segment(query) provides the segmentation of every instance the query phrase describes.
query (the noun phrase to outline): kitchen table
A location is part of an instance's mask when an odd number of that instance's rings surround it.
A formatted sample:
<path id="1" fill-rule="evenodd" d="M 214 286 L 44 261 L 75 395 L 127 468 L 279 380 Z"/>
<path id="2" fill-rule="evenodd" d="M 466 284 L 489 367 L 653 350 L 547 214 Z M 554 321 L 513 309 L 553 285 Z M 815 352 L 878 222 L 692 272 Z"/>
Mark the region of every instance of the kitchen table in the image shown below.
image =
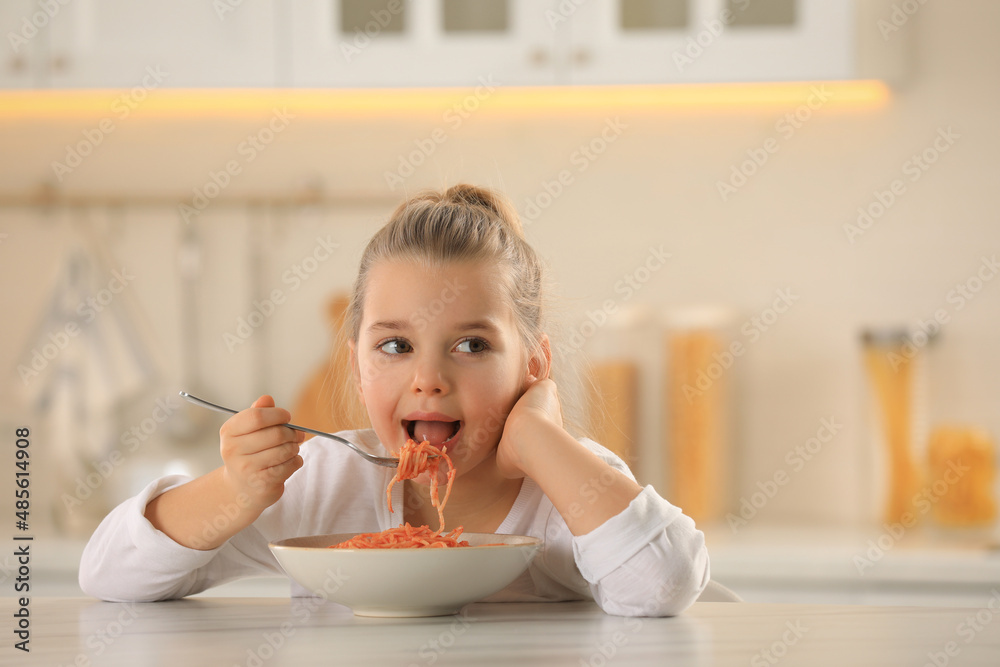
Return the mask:
<path id="1" fill-rule="evenodd" d="M 193 598 L 159 603 L 110 603 L 84 598 L 31 598 L 28 607 L 29 654 L 14 648 L 20 605 L 14 597 L 1 599 L 6 625 L 0 665 L 110 665 L 191 667 L 345 665 L 414 666 L 431 665 L 581 666 L 672 665 L 816 665 L 940 666 L 1000 665 L 1000 591 L 977 608 L 892 607 L 698 602 L 677 618 L 625 618 L 606 615 L 590 602 L 472 604 L 455 616 L 401 619 L 356 617 L 344 607 L 317 599 L 241 598 Z"/>

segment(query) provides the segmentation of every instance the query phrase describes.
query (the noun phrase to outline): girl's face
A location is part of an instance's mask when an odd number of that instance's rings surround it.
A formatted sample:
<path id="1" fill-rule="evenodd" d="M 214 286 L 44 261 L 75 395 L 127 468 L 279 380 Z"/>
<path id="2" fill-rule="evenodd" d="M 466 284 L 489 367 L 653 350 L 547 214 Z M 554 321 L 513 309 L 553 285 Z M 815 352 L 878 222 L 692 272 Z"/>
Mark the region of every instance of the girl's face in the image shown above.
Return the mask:
<path id="1" fill-rule="evenodd" d="M 352 348 L 361 396 L 375 431 L 388 450 L 396 452 L 409 438 L 420 441 L 426 436 L 434 446 L 445 445 L 459 475 L 492 458 L 503 431 L 505 418 L 531 381 L 528 360 L 518 335 L 513 313 L 501 294 L 498 268 L 457 261 L 429 269 L 411 261 L 391 260 L 376 264 L 370 271 L 358 341 Z"/>

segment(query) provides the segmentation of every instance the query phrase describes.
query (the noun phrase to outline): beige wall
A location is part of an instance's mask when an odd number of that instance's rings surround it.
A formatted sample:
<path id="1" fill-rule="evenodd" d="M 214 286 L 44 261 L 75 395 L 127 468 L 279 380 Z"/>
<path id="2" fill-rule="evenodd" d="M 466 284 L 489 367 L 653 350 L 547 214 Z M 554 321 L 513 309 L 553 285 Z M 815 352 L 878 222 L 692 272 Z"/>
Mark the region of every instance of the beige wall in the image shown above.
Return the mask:
<path id="1" fill-rule="evenodd" d="M 444 126 L 448 137 L 406 183 L 405 190 L 468 181 L 502 188 L 523 211 L 561 169 L 573 169 L 574 181 L 529 228 L 529 237 L 550 263 L 567 327 L 578 326 L 646 256 L 649 247 L 662 245 L 673 256 L 631 300 L 661 312 L 706 303 L 732 308 L 739 324 L 768 307 L 778 289 L 789 289 L 799 300 L 738 359 L 732 376 L 736 381 L 736 496 L 748 494 L 778 469 L 790 470 L 785 453 L 814 435 L 824 417 L 834 417 L 844 428 L 760 513 L 768 519 L 848 523 L 865 515 L 868 428 L 857 338 L 866 325 L 914 324 L 943 308 L 950 317 L 935 350 L 928 421 L 954 420 L 981 425 L 1000 435 L 1000 344 L 1000 280 L 993 280 L 959 311 L 948 293 L 1000 250 L 995 196 L 1000 148 L 996 120 L 1000 97 L 1000 6 L 991 1 L 927 2 L 898 36 L 914 43 L 909 81 L 894 90 L 889 105 L 874 111 L 821 110 L 788 139 L 774 129 L 784 110 L 693 112 L 613 110 L 508 117 L 484 107 L 456 129 L 447 129 L 439 112 L 347 121 L 298 118 L 229 188 L 226 195 L 281 194 L 318 181 L 330 192 L 375 194 L 382 203 L 274 217 L 261 225 L 260 241 L 266 252 L 257 285 L 265 291 L 281 288 L 289 298 L 265 329 L 231 354 L 221 336 L 250 311 L 252 292 L 248 217 L 239 209 L 212 208 L 203 218 L 204 285 L 199 294 L 205 393 L 234 405 L 266 390 L 289 402 L 327 349 L 322 310 L 326 295 L 349 284 L 363 243 L 403 193 L 389 191 L 383 177 L 419 139 Z M 261 121 L 143 119 L 139 114 L 125 121 L 63 185 L 69 193 L 172 194 L 188 192 L 236 154 L 236 147 Z M 117 224 L 97 210 L 91 219 L 116 261 L 137 276 L 119 303 L 135 308 L 163 375 L 121 418 L 126 427 L 148 416 L 153 399 L 181 388 L 177 254 L 181 226 L 173 208 L 127 209 Z M 71 217 L 64 212 L 0 210 L 0 309 L 7 315 L 0 336 L 0 368 L 15 368 L 20 353 L 34 347 L 34 331 L 72 242 Z M 24 194 L 52 176 L 49 166 L 91 121 L 38 121 L 0 124 L 0 189 L 4 195 Z M 777 137 L 781 149 L 740 190 L 723 202 L 715 183 L 769 137 Z M 162 431 L 143 450 L 148 461 L 187 459 L 195 470 L 214 465 L 217 456 L 210 438 L 197 447 L 172 445 Z M 877 222 L 851 244 L 843 228 L 898 177 L 907 189 Z M 301 288 L 293 291 L 281 275 L 328 234 L 340 247 Z M 570 157 L 576 149 L 598 135 L 610 117 L 625 125 L 617 140 L 581 174 Z M 903 169 L 910 156 L 932 146 L 939 131 L 949 128 L 958 138 L 915 183 Z M 25 395 L 15 372 L 2 385 L 4 427 L 27 420 L 49 429 L 21 403 Z M 107 503 L 132 491 L 153 470 L 132 457 L 133 471 L 106 487 Z M 653 465 L 642 476 L 657 482 L 661 471 Z M 659 424 L 652 414 L 647 433 Z"/>

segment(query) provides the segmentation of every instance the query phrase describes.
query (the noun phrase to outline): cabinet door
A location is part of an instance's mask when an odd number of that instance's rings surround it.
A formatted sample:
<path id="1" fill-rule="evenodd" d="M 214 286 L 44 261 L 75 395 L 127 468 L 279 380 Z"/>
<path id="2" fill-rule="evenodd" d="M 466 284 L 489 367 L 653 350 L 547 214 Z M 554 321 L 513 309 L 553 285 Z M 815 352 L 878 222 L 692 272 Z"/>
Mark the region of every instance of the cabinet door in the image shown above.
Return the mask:
<path id="1" fill-rule="evenodd" d="M 500 85 L 554 83 L 553 55 L 557 33 L 546 21 L 546 11 L 552 6 L 549 0 L 304 0 L 293 5 L 291 45 L 293 85 L 312 87 L 364 87 L 475 86 L 487 80 Z"/>
<path id="2" fill-rule="evenodd" d="M 574 64 L 570 77 L 571 83 L 592 84 L 804 80 L 846 79 L 854 77 L 854 0 L 592 0 L 580 6 L 573 16 L 571 59 Z"/>
<path id="3" fill-rule="evenodd" d="M 0 33 L 4 36 L 6 44 L 0 51 L 0 87 L 9 89 L 20 88 L 32 88 L 38 86 L 46 66 L 45 55 L 47 51 L 48 31 L 52 19 L 48 12 L 43 11 L 31 0 L 1 0 L 0 5 Z"/>
<path id="4" fill-rule="evenodd" d="M 49 58 L 51 65 L 47 83 L 50 87 L 131 87 L 136 86 L 197 87 L 206 86 L 229 87 L 273 85 L 275 81 L 275 33 L 272 1 L 268 0 L 222 0 L 199 2 L 164 2 L 156 0 L 75 0 L 63 6 L 50 27 Z"/>

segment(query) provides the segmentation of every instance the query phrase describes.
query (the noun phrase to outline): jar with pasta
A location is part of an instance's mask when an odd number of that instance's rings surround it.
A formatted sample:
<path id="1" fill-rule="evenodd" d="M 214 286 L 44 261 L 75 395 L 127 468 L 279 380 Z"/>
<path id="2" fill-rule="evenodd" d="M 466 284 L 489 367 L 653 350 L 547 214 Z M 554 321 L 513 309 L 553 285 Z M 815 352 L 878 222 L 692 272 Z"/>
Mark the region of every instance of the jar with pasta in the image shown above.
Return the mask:
<path id="1" fill-rule="evenodd" d="M 736 316 L 730 309 L 706 307 L 668 313 L 665 319 L 664 418 L 665 452 L 665 473 L 670 500 L 696 521 L 720 521 L 731 504 L 733 446 L 732 439 L 732 394 L 740 362 L 740 350 L 734 351 Z"/>
<path id="2" fill-rule="evenodd" d="M 659 457 L 650 445 L 656 441 L 656 434 L 650 429 L 650 416 L 658 414 L 658 405 L 655 401 L 657 361 L 660 357 L 654 310 L 642 304 L 624 304 L 615 309 L 587 344 L 587 376 L 585 380 L 590 431 L 592 437 L 624 460 L 641 483 L 649 483 L 659 488 L 662 480 L 658 476 Z"/>
<path id="3" fill-rule="evenodd" d="M 959 530 L 971 537 L 973 529 L 993 529 L 997 516 L 995 481 L 995 438 L 981 425 L 962 421 L 942 407 L 943 391 L 954 391 L 960 379 L 944 377 L 944 369 L 938 365 L 936 336 L 921 330 L 868 331 L 863 335 L 865 363 L 871 389 L 876 462 L 881 464 L 882 485 L 876 485 L 884 502 L 882 520 L 907 527 L 924 523 L 936 533 Z M 956 384 L 946 389 L 940 387 L 950 379 Z"/>
<path id="4" fill-rule="evenodd" d="M 927 360 L 925 350 L 927 338 L 916 340 L 906 328 L 892 329 L 869 329 L 862 333 L 862 349 L 869 399 L 868 420 L 870 424 L 869 474 L 868 515 L 877 520 L 908 527 L 918 524 L 925 516 L 919 497 L 925 484 Z"/>

